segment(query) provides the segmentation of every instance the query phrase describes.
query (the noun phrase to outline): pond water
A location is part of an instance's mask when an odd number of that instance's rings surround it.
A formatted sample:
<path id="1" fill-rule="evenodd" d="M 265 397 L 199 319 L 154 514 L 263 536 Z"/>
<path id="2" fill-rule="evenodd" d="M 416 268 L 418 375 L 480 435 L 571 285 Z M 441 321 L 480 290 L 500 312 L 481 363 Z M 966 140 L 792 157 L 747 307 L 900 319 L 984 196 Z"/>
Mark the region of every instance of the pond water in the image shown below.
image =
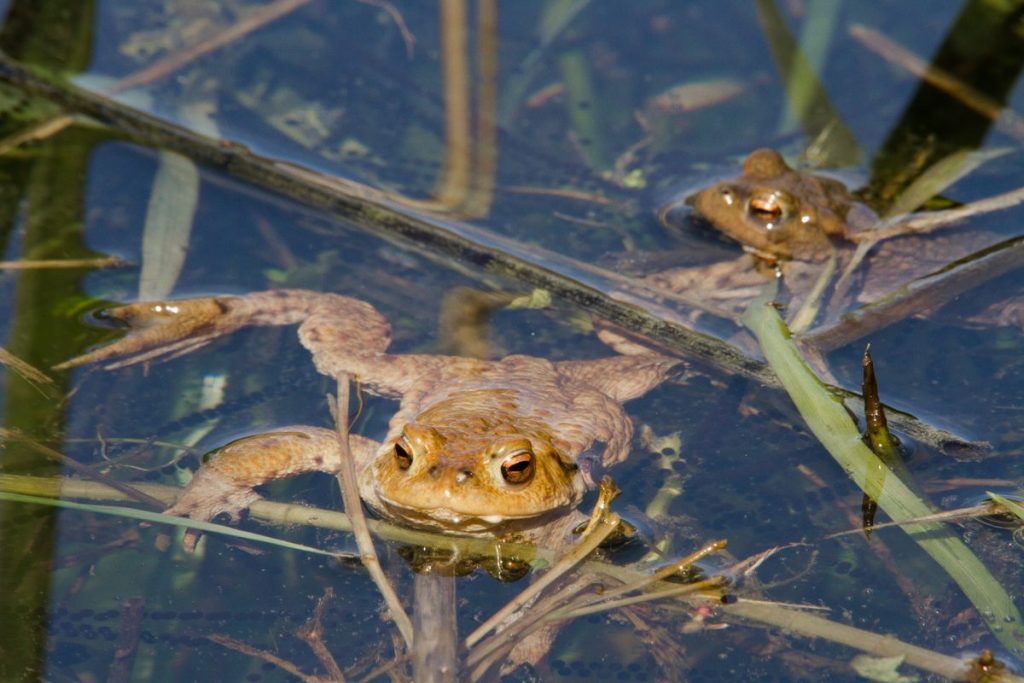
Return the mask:
<path id="1" fill-rule="evenodd" d="M 95 316 L 104 306 L 146 298 L 241 294 L 283 287 L 341 293 L 367 301 L 391 320 L 394 353 L 524 354 L 556 361 L 608 357 L 594 330 L 615 329 L 686 362 L 685 370 L 625 407 L 637 426 L 628 460 L 609 471 L 623 492 L 613 507 L 640 531 L 634 541 L 596 554 L 603 561 L 646 574 L 719 538 L 729 546 L 699 565 L 708 577 L 775 547 L 780 550 L 731 579 L 725 600 L 662 600 L 584 616 L 568 622 L 532 663 L 483 680 L 864 680 L 861 656 L 928 651 L 897 671 L 935 681 L 989 651 L 1007 672 L 1024 673 L 1020 622 L 991 625 L 944 570 L 898 527 L 861 532 L 863 492 L 836 463 L 763 364 L 763 356 L 737 314 L 711 307 L 690 292 L 653 290 L 645 276 L 682 265 L 699 267 L 743 257 L 739 244 L 718 237 L 686 207 L 681 220 L 663 225 L 655 213 L 669 199 L 736 174 L 748 153 L 764 146 L 843 180 L 880 213 L 939 161 L 963 174 L 935 188 L 941 207 L 958 206 L 1024 186 L 1018 78 L 1024 58 L 1019 12 L 991 2 L 717 2 L 533 0 L 511 3 L 265 2 L 10 2 L 0 3 L 0 240 L 0 347 L 53 378 L 33 381 L 4 364 L 0 382 L 0 680 L 292 680 L 282 668 L 209 639 L 223 635 L 324 676 L 320 662 L 298 634 L 330 587 L 323 639 L 349 681 L 409 676 L 398 638 L 350 534 L 309 524 L 269 525 L 245 519 L 242 528 L 344 555 L 341 559 L 208 533 L 194 555 L 181 549 L 180 529 L 89 509 L 53 507 L 52 483 L 90 474 L 135 485 L 183 485 L 204 454 L 234 439 L 293 424 L 333 426 L 325 395 L 336 387 L 316 371 L 291 326 L 245 329 L 175 359 L 115 369 L 50 370 L 55 365 L 124 334 Z M 1024 282 L 1015 254 L 1024 210 L 1012 205 L 925 237 L 942 256 L 925 274 L 951 272 L 953 285 L 933 287 L 868 330 L 856 317 L 836 343 L 810 331 L 805 349 L 829 384 L 859 392 L 865 342 L 869 342 L 911 483 L 939 511 L 978 505 L 989 491 L 1016 496 L 1024 478 L 1024 369 L 1019 308 Z M 966 518 L 947 527 L 983 563 L 1008 615 L 1024 607 L 1021 533 Z M 480 567 L 455 580 L 458 633 L 465 636 L 543 573 L 501 583 Z M 551 295 L 546 306 L 503 308 L 462 336 L 441 320 L 465 289 Z M 312 473 L 261 489 L 269 500 L 341 510 L 335 479 Z M 397 403 L 362 391 L 352 431 L 381 440 Z M 383 565 L 409 607 L 415 578 L 400 542 L 377 541 Z M 955 96 L 923 83 L 906 57 L 894 62 L 879 36 L 960 80 Z M 779 628 L 796 605 L 820 621 Z M 91 488 L 62 499 L 106 505 Z M 810 67 L 790 67 L 797 45 Z M 893 636 L 894 651 L 878 645 L 874 635 Z M 72 268 L 37 262 L 87 260 Z"/>

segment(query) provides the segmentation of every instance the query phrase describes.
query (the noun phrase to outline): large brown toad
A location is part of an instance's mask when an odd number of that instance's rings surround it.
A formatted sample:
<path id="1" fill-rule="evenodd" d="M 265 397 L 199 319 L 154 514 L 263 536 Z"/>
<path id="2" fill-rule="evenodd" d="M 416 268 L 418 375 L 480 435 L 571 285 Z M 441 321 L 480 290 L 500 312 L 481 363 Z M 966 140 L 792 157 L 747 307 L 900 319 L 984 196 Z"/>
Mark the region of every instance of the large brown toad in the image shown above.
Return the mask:
<path id="1" fill-rule="evenodd" d="M 390 325 L 370 304 L 346 296 L 300 290 L 279 290 L 244 295 L 134 304 L 110 309 L 106 315 L 130 325 L 126 338 L 63 363 L 59 370 L 105 360 L 115 367 L 186 353 L 244 326 L 299 324 L 299 340 L 312 354 L 317 370 L 326 375 L 350 374 L 367 391 L 400 401 L 383 443 L 352 434 L 349 444 L 357 465 L 361 498 L 376 512 L 392 520 L 445 532 L 502 536 L 515 532 L 534 539 L 545 537 L 574 508 L 593 479 L 593 468 L 612 466 L 628 457 L 633 425 L 621 405 L 658 385 L 679 361 L 652 353 L 579 361 L 553 361 L 516 354 L 497 361 L 428 354 L 389 354 Z M 334 431 L 317 427 L 295 426 L 238 440 L 220 449 L 199 471 L 171 513 L 206 520 L 224 511 L 234 515 L 258 498 L 252 487 L 268 481 L 310 471 L 337 472 L 342 454 Z M 604 451 L 590 454 L 601 443 Z"/>

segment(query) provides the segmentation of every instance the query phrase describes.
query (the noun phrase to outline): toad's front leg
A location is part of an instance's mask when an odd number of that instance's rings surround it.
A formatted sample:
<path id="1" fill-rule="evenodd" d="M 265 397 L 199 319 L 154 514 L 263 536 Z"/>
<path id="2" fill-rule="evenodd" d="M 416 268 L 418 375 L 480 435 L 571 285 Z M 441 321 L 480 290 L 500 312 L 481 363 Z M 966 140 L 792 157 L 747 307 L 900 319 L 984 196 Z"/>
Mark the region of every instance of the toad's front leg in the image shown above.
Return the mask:
<path id="1" fill-rule="evenodd" d="M 225 512 L 235 521 L 240 512 L 260 498 L 253 487 L 272 481 L 310 472 L 338 473 L 343 455 L 337 433 L 327 429 L 294 425 L 275 432 L 246 437 L 230 443 L 216 450 L 197 472 L 175 505 L 168 509 L 167 513 L 207 521 Z M 371 462 L 380 444 L 370 439 L 356 435 L 349 435 L 349 447 L 360 474 Z M 191 551 L 198 540 L 198 531 L 188 530 L 184 546 Z M 363 498 L 372 497 L 369 492 L 360 491 Z"/>

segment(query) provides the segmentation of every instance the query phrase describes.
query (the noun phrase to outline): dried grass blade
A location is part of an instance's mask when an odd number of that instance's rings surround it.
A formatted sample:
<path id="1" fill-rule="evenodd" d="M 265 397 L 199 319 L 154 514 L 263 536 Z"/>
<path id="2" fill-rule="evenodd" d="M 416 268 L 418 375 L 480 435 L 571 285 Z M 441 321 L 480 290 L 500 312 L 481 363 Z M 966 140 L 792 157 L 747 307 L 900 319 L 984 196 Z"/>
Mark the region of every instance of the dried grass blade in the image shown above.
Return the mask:
<path id="1" fill-rule="evenodd" d="M 968 83 L 943 70 L 925 62 L 920 57 L 894 42 L 881 32 L 860 24 L 853 24 L 848 30 L 850 35 L 891 63 L 897 64 L 922 80 L 943 91 L 978 112 L 994 121 L 998 129 L 1019 141 L 1024 139 L 1024 117 L 1011 109 L 1004 107 L 986 94 L 977 90 Z"/>
<path id="2" fill-rule="evenodd" d="M 555 581 L 582 561 L 604 541 L 620 523 L 620 517 L 608 509 L 610 501 L 617 493 L 611 480 L 607 477 L 601 481 L 600 496 L 589 523 L 583 532 L 581 540 L 572 546 L 547 572 L 499 610 L 467 637 L 464 644 L 467 649 L 471 649 L 490 631 L 499 628 L 502 623 L 515 612 L 530 603 Z"/>
<path id="3" fill-rule="evenodd" d="M 36 386 L 41 390 L 51 393 L 56 390 L 56 386 L 54 382 L 50 377 L 27 362 L 16 356 L 2 347 L 0 347 L 0 365 L 5 365 L 28 382 Z"/>
<path id="4" fill-rule="evenodd" d="M 215 533 L 236 538 L 298 551 L 333 557 L 349 557 L 345 554 L 326 551 L 312 547 L 238 529 L 233 527 L 175 516 L 141 510 L 131 507 L 78 503 L 58 499 L 12 493 L 0 490 L 0 500 L 29 504 L 44 505 L 99 514 L 110 515 L 139 520 L 145 522 L 163 524 L 197 530 L 206 533 Z"/>

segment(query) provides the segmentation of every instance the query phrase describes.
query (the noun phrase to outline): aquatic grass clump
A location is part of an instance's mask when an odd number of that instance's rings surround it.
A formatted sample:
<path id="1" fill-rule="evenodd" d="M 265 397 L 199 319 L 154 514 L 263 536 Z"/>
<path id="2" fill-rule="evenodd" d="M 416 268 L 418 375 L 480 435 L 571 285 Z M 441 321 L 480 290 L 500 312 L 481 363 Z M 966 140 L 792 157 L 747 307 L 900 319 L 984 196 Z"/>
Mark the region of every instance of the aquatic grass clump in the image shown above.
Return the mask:
<path id="1" fill-rule="evenodd" d="M 944 523 L 913 521 L 932 514 L 933 510 L 863 442 L 861 433 L 851 419 L 841 399 L 812 372 L 795 344 L 787 327 L 772 304 L 774 287 L 768 287 L 765 293 L 749 306 L 742 319 L 756 337 L 768 363 L 775 372 L 813 434 L 858 486 L 870 495 L 885 512 L 929 555 L 940 565 L 975 607 L 996 638 L 1015 655 L 1024 657 L 1024 629 L 1021 614 L 1008 593 L 972 551 Z"/>

